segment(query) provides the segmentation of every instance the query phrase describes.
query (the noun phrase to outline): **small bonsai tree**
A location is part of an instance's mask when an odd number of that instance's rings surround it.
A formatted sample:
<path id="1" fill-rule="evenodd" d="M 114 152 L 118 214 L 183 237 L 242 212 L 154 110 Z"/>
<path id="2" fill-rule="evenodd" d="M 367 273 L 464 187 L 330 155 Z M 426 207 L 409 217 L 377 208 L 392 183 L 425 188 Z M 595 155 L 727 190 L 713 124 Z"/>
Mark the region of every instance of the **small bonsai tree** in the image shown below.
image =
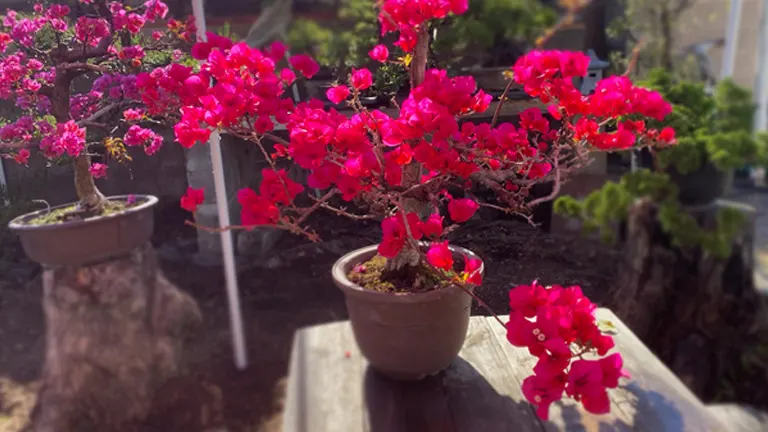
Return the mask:
<path id="1" fill-rule="evenodd" d="M 520 125 L 460 122 L 462 116 L 487 111 L 492 99 L 469 77 L 451 77 L 444 70 L 427 69 L 430 21 L 467 12 L 468 1 L 392 0 L 380 2 L 379 22 L 384 33 L 399 32 L 398 46 L 409 53 L 410 96 L 400 105 L 399 115 L 390 117 L 382 111 L 365 109 L 358 97 L 373 84 L 373 75 L 367 68 L 353 69 L 346 83 L 329 88 L 326 96 L 335 103 L 345 102 L 356 111 L 350 118 L 316 100 L 295 104 L 284 93 L 299 73 L 310 78 L 320 67 L 311 57 L 300 54 L 290 58 L 291 69 L 276 66 L 286 50 L 279 42 L 262 51 L 221 38 L 212 38 L 193 47 L 194 55 L 204 61 L 199 72 L 179 74 L 171 67 L 154 70 L 142 84 L 144 90 L 157 89 L 165 98 L 155 100 L 150 110 L 180 110 L 182 117 L 175 127 L 176 139 L 186 148 L 208 139 L 213 127 L 242 138 L 260 149 L 270 167 L 264 170 L 258 191 L 246 187 L 238 192 L 243 226 L 223 229 L 266 227 L 281 228 L 317 241 L 318 235 L 307 226 L 312 213 L 323 210 L 354 220 L 380 218 L 383 235 L 376 258 L 353 269 L 348 277 L 366 289 L 409 294 L 459 285 L 472 295 L 471 285 L 480 284 L 481 262 L 472 258 L 458 263 L 443 236 L 456 225 L 470 220 L 482 204 L 528 216 L 531 208 L 558 195 L 560 185 L 574 169 L 590 161 L 590 152 L 674 143 L 674 131 L 634 127 L 606 133 L 600 127 L 630 115 L 661 120 L 672 110 L 659 93 L 636 86 L 624 75 L 603 80 L 593 95 L 584 97 L 574 86 L 572 78 L 586 75 L 589 58 L 581 53 L 536 50 L 519 59 L 513 69 L 515 81 L 548 106 L 546 113 L 536 107 L 520 113 Z M 598 330 L 593 314 L 594 308 L 577 287 L 545 287 L 535 284 L 514 289 L 510 294 L 513 316 L 507 326 L 510 343 L 526 347 L 541 359 L 535 374 L 522 385 L 526 395 L 544 418 L 550 404 L 565 393 L 583 402 L 587 410 L 600 413 L 609 410 L 606 388 L 615 387 L 621 374 L 621 357 L 616 355 L 597 361 L 579 359 L 585 351 L 605 356 L 613 341 Z M 277 167 L 277 160 L 289 161 L 311 171 L 306 186 L 324 191 L 318 196 L 302 195 L 305 188 Z M 470 195 L 474 182 L 496 191 L 505 207 L 480 203 Z M 530 188 L 542 182 L 554 182 L 554 191 L 548 196 L 529 200 Z M 191 190 L 181 204 L 191 212 L 203 199 L 203 190 Z M 286 140 L 272 134 L 276 122 L 286 125 L 290 137 Z M 379 61 L 386 60 L 385 49 L 377 46 L 370 53 Z M 355 202 L 361 210 L 353 213 L 343 203 Z M 546 114 L 561 121 L 554 128 Z M 462 195 L 448 193 L 449 187 L 458 188 Z"/>
<path id="2" fill-rule="evenodd" d="M 78 9 L 84 13 L 77 17 L 69 6 L 62 4 L 44 5 L 36 4 L 31 15 L 9 10 L 0 24 L 0 98 L 14 104 L 18 115 L 15 120 L 6 122 L 0 130 L 0 155 L 25 165 L 35 148 L 53 164 L 69 163 L 74 167 L 76 192 L 79 199 L 78 208 L 60 217 L 65 218 L 102 214 L 106 209 L 106 201 L 93 180 L 107 175 L 107 164 L 91 162 L 91 157 L 102 145 L 105 155 L 123 163 L 131 159 L 124 146 L 141 147 L 148 154 L 155 154 L 163 143 L 162 136 L 137 124 L 148 118 L 142 102 L 152 95 L 137 92 L 137 74 L 142 70 L 181 61 L 185 58 L 183 52 L 175 49 L 188 43 L 194 34 L 193 23 L 168 20 L 166 29 L 150 32 L 144 31 L 147 24 L 165 19 L 168 9 L 162 1 L 150 0 L 136 8 L 104 0 L 81 0 Z M 81 92 L 74 89 L 81 87 L 88 89 Z"/>
<path id="3" fill-rule="evenodd" d="M 670 178 L 669 172 L 673 171 L 676 175 L 689 175 L 709 164 L 724 172 L 751 162 L 765 163 L 768 146 L 768 136 L 764 133 L 752 136 L 752 121 L 755 108 L 750 92 L 728 79 L 719 82 L 713 94 L 709 94 L 702 84 L 675 80 L 670 72 L 660 69 L 654 69 L 645 84 L 658 91 L 673 104 L 674 110 L 661 122 L 653 122 L 652 127 L 673 127 L 677 135 L 677 145 L 652 153 L 653 169 L 645 169 L 625 174 L 619 183 L 610 182 L 580 201 L 570 197 L 561 197 L 555 203 L 555 211 L 582 220 L 587 231 L 599 230 L 606 241 L 615 240 L 615 226 L 626 218 L 629 206 L 638 198 L 647 197 L 659 204 L 659 218 L 662 228 L 677 246 L 700 246 L 719 257 L 729 257 L 732 239 L 739 231 L 743 222 L 743 216 L 735 209 L 721 209 L 715 230 L 702 229 L 679 201 L 680 188 Z"/>

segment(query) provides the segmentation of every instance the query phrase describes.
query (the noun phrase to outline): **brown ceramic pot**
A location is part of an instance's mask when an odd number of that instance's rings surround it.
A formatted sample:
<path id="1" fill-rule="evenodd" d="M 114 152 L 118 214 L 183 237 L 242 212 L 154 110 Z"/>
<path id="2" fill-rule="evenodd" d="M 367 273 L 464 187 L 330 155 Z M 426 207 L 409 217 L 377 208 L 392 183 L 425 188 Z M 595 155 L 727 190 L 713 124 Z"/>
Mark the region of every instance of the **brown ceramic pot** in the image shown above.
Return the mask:
<path id="1" fill-rule="evenodd" d="M 471 311 L 472 297 L 459 287 L 450 287 L 424 293 L 405 293 L 401 294 L 385 293 L 364 289 L 350 281 L 346 276 L 356 265 L 366 261 L 376 255 L 378 247 L 374 245 L 354 251 L 344 256 L 334 264 L 332 272 L 335 283 L 344 293 L 354 335 L 361 351 L 374 369 L 391 378 L 402 380 L 418 380 L 434 374 L 448 367 L 458 354 L 466 336 Z M 475 254 L 467 249 L 451 246 L 453 252 L 463 263 L 463 256 L 478 258 Z"/>
<path id="2" fill-rule="evenodd" d="M 81 220 L 76 220 L 46 225 L 31 225 L 26 222 L 46 213 L 49 209 L 28 213 L 12 220 L 9 224 L 9 228 L 18 233 L 24 250 L 30 259 L 44 265 L 82 265 L 105 260 L 125 254 L 149 241 L 153 232 L 154 224 L 153 208 L 158 202 L 157 197 L 145 195 L 135 195 L 137 205 L 118 213 Z M 107 197 L 111 200 L 127 200 L 128 196 Z M 51 210 L 73 205 L 66 204 L 61 206 L 52 207 Z"/>

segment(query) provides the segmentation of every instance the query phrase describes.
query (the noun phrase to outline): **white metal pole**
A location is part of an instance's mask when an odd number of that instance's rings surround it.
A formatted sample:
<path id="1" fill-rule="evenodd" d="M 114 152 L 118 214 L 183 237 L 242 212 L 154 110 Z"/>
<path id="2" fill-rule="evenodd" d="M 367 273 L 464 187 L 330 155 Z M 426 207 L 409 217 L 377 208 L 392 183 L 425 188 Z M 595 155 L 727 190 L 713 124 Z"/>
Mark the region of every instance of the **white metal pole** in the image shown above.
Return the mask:
<path id="1" fill-rule="evenodd" d="M 754 129 L 755 132 L 765 130 L 768 122 L 768 39 L 768 4 L 763 1 L 762 10 L 762 17 L 760 23 L 758 41 L 757 64 L 757 80 L 754 93 L 758 108 L 755 114 Z"/>
<path id="2" fill-rule="evenodd" d="M 726 31 L 725 42 L 723 56 L 723 60 L 720 77 L 723 78 L 731 77 L 734 69 L 741 20 L 742 8 L 742 0 L 731 0 L 729 19 Z"/>
<path id="3" fill-rule="evenodd" d="M 5 192 L 5 196 L 4 200 L 0 204 L 7 206 L 11 204 L 8 198 L 8 192 L 7 181 L 4 169 L 3 163 L 3 159 L 0 157 L 0 188 Z"/>
<path id="4" fill-rule="evenodd" d="M 241 370 L 247 368 L 247 357 L 241 311 L 237 277 L 234 258 L 233 240 L 231 231 L 226 230 L 221 232 L 222 251 L 227 292 L 235 362 L 236 367 Z M 230 219 L 224 174 L 224 170 L 220 144 L 220 134 L 215 129 L 211 134 L 209 142 L 211 156 L 213 167 L 213 173 L 219 222 L 220 226 L 230 226 Z M 193 12 L 197 28 L 197 40 L 206 41 L 206 25 L 203 4 L 203 0 L 192 0 Z"/>

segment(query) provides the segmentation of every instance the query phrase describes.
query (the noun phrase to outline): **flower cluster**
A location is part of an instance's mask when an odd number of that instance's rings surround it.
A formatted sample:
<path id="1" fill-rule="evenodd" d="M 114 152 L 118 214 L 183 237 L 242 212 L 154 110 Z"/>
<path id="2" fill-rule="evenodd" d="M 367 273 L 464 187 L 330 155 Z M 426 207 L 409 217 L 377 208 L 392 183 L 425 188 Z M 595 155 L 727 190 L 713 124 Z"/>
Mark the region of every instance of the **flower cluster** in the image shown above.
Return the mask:
<path id="1" fill-rule="evenodd" d="M 128 145 L 141 146 L 147 154 L 154 154 L 162 146 L 162 138 L 154 132 L 131 124 L 147 119 L 135 74 L 142 65 L 143 58 L 151 51 L 165 51 L 190 41 L 195 31 L 191 21 L 184 23 L 169 19 L 166 31 L 155 31 L 150 38 L 142 31 L 148 24 L 167 18 L 168 6 L 161 0 L 148 0 L 137 6 L 128 6 L 119 1 L 97 2 L 81 0 L 83 13 L 73 18 L 70 6 L 63 4 L 36 4 L 30 15 L 8 10 L 0 23 L 0 98 L 13 102 L 23 113 L 19 118 L 0 128 L 0 156 L 27 164 L 32 148 L 37 146 L 44 157 L 51 158 L 67 157 L 76 158 L 85 155 L 93 142 L 86 141 L 86 128 L 103 132 L 107 136 L 122 133 L 128 128 L 124 142 Z M 91 88 L 70 95 L 73 80 L 87 73 L 97 76 Z M 107 164 L 93 164 L 87 171 L 83 168 L 78 174 L 98 178 L 106 176 Z M 106 154 L 122 161 L 131 159 L 114 153 L 108 148 Z M 174 56 L 172 61 L 181 61 L 180 56 Z M 134 45 L 126 45 L 124 41 L 133 41 Z"/>
<path id="2" fill-rule="evenodd" d="M 417 30 L 423 27 L 429 20 L 445 18 L 450 12 L 459 15 L 467 11 L 468 7 L 468 0 L 386 0 L 382 2 L 379 18 L 382 35 L 394 31 L 400 31 L 400 37 L 396 44 L 406 52 L 414 51 L 417 41 Z"/>
<path id="3" fill-rule="evenodd" d="M 596 414 L 609 413 L 610 405 L 607 389 L 618 387 L 619 378 L 629 376 L 622 368 L 622 356 L 617 353 L 606 355 L 614 346 L 613 338 L 600 331 L 594 314 L 596 307 L 582 292 L 579 286 L 564 287 L 558 286 L 545 287 L 534 281 L 531 285 L 522 285 L 512 288 L 509 293 L 511 313 L 507 327 L 507 338 L 512 345 L 526 348 L 539 359 L 533 370 L 534 374 L 524 380 L 522 386 L 524 395 L 536 408 L 537 415 L 543 419 L 547 419 L 550 404 L 562 398 L 564 394 L 581 402 L 587 411 Z M 584 355 L 591 355 L 601 358 L 585 359 Z"/>

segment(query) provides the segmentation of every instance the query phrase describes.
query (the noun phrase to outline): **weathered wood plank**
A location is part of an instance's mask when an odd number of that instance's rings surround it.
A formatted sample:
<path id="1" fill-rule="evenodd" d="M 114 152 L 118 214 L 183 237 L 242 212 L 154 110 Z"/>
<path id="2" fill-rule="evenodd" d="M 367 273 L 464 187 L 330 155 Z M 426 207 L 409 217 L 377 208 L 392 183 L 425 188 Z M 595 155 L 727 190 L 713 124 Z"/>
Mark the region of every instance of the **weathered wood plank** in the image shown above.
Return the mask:
<path id="1" fill-rule="evenodd" d="M 615 327 L 617 332 L 614 336 L 616 348 L 624 357 L 624 368 L 632 375 L 627 384 L 622 386 L 622 391 L 615 391 L 610 394 L 622 410 L 634 418 L 634 426 L 641 430 L 678 432 L 721 431 L 728 430 L 707 410 L 705 406 L 624 324 L 609 310 L 601 308 L 597 312 L 598 319 L 609 321 Z"/>
<path id="2" fill-rule="evenodd" d="M 751 407 L 733 404 L 708 405 L 707 409 L 711 412 L 724 424 L 728 426 L 728 430 L 734 432 L 747 432 L 768 431 L 768 413 L 762 412 Z"/>
<path id="3" fill-rule="evenodd" d="M 549 422 L 540 422 L 521 393 L 521 381 L 531 373 L 535 360 L 526 350 L 513 347 L 507 342 L 505 329 L 489 317 L 472 317 L 466 341 L 459 358 L 443 373 L 420 382 L 403 383 L 387 379 L 370 369 L 356 346 L 350 325 L 346 322 L 322 325 L 298 331 L 294 340 L 284 420 L 284 432 L 398 432 L 573 431 L 638 430 L 651 432 L 664 431 L 728 431 L 705 406 L 609 311 L 600 309 L 597 318 L 610 321 L 618 331 L 615 337 L 618 349 L 625 359 L 625 368 L 634 376 L 621 388 L 610 391 L 612 408 L 610 415 L 596 416 L 585 412 L 578 403 L 568 400 L 551 406 Z"/>
<path id="4" fill-rule="evenodd" d="M 446 398 L 442 388 L 440 376 L 429 377 L 419 382 L 400 382 L 389 379 L 367 367 L 365 374 L 365 389 L 366 431 L 377 432 L 455 432 L 451 414 L 446 403 Z"/>
<path id="5" fill-rule="evenodd" d="M 522 394 L 520 383 L 513 370 L 516 365 L 510 362 L 494 336 L 490 325 L 500 326 L 495 322 L 490 323 L 480 317 L 475 317 L 470 320 L 468 335 L 459 357 L 443 376 L 443 382 L 457 432 L 489 431 L 500 432 L 510 431 L 531 432 L 542 432 L 543 427 Z"/>
<path id="6" fill-rule="evenodd" d="M 561 402 L 550 405 L 549 421 L 542 423 L 546 431 L 602 431 L 606 430 L 615 431 L 626 431 L 633 430 L 633 420 L 619 405 L 612 401 L 610 414 L 600 416 L 588 413 L 582 408 L 581 404 L 565 397 Z M 512 346 L 506 339 L 506 330 L 496 323 L 490 323 L 498 345 L 504 347 L 504 351 L 508 358 L 507 362 L 512 366 L 512 370 L 520 382 L 530 375 L 537 359 L 529 353 L 527 349 Z M 501 317 L 504 322 L 508 321 L 508 316 Z M 647 432 L 657 432 L 652 429 Z M 494 318 L 486 318 L 491 321 Z"/>
<path id="7" fill-rule="evenodd" d="M 362 358 L 358 349 L 348 322 L 338 322 L 302 329 L 296 333 L 293 345 L 283 428 L 284 432 L 316 432 L 361 431 L 364 423 Z"/>

